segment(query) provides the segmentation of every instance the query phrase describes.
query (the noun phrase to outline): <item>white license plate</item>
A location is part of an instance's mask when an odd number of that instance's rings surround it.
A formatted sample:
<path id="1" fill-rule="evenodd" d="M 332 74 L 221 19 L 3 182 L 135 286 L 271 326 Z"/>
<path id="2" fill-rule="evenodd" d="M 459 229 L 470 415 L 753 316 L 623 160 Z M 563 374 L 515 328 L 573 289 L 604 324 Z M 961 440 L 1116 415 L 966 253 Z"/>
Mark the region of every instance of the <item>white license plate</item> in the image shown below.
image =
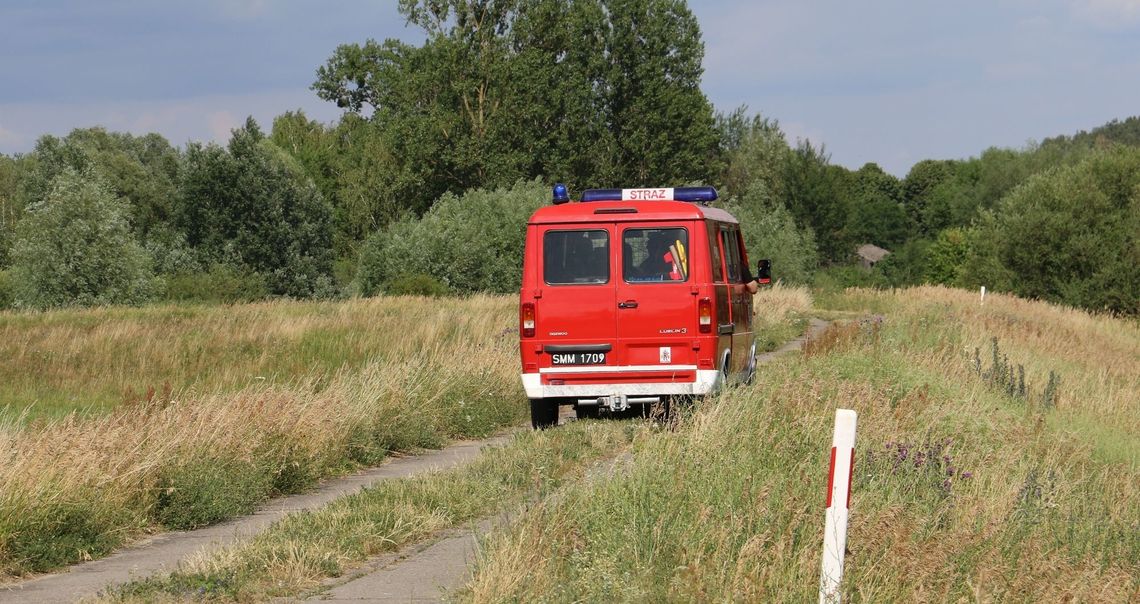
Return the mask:
<path id="1" fill-rule="evenodd" d="M 606 353 L 602 352 L 568 352 L 566 353 L 551 353 L 552 365 L 602 365 L 606 364 Z"/>

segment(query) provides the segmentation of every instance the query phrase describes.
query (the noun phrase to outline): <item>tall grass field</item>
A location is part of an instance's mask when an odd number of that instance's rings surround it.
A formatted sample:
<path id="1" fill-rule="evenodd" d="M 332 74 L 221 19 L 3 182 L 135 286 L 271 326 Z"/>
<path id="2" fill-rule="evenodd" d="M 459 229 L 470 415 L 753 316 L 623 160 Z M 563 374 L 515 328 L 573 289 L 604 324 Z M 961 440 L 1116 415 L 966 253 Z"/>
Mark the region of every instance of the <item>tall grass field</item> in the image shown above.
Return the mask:
<path id="1" fill-rule="evenodd" d="M 517 374 L 516 302 L 512 298 L 479 296 L 466 299 L 376 298 L 343 302 L 281 302 L 219 307 L 159 307 L 0 315 L 0 342 L 7 360 L 0 367 L 7 406 L 0 429 L 0 577 L 9 579 L 102 555 L 138 536 L 166 528 L 193 528 L 249 511 L 270 496 L 304 490 L 321 478 L 377 463 L 390 451 L 439 446 L 449 439 L 484 435 L 526 419 Z"/>
<path id="2" fill-rule="evenodd" d="M 817 601 L 829 451 L 835 408 L 854 408 L 859 416 L 843 595 L 848 602 L 1140 602 L 1140 327 L 1136 322 L 1001 296 L 987 297 L 983 306 L 976 294 L 936 286 L 889 292 L 854 290 L 821 300 L 840 320 L 799 354 L 760 368 L 755 386 L 736 388 L 704 403 L 675 429 L 638 442 L 631 463 L 606 479 L 580 483 L 528 510 L 510 529 L 488 537 L 462 600 L 479 602 L 522 601 L 681 601 L 809 602 Z"/>

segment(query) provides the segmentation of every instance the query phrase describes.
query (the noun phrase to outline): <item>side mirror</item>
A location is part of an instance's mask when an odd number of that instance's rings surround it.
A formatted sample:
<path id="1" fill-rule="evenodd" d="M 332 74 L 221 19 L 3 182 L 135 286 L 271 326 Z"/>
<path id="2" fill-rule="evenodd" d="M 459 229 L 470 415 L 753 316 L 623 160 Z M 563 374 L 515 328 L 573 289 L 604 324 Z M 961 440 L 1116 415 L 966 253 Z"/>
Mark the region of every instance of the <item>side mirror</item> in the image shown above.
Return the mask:
<path id="1" fill-rule="evenodd" d="M 761 284 L 771 284 L 771 263 L 769 259 L 762 259 L 757 261 L 757 281 Z"/>

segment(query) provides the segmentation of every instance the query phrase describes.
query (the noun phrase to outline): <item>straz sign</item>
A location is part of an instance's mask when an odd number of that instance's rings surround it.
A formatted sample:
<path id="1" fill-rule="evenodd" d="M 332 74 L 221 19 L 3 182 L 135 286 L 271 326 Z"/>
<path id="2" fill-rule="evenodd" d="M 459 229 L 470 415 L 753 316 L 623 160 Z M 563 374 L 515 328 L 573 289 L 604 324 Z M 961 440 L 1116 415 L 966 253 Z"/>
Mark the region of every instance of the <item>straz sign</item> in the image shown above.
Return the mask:
<path id="1" fill-rule="evenodd" d="M 622 189 L 622 201 L 657 201 L 670 200 L 674 199 L 674 188 L 648 188 L 646 189 Z"/>

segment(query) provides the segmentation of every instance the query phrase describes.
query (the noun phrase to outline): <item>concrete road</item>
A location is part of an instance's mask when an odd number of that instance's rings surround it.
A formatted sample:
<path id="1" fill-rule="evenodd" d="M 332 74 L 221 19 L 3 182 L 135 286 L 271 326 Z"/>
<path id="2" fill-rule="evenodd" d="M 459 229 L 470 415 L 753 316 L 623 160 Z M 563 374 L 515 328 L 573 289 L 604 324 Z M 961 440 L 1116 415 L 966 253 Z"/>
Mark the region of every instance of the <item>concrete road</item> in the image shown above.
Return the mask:
<path id="1" fill-rule="evenodd" d="M 106 586 L 173 570 L 182 559 L 201 550 L 215 549 L 256 534 L 291 512 L 319 508 L 333 500 L 384 480 L 403 477 L 431 470 L 451 467 L 474 460 L 483 447 L 506 443 L 510 436 L 505 435 L 483 440 L 459 442 L 439 451 L 430 451 L 420 455 L 392 459 L 383 465 L 355 475 L 327 482 L 314 492 L 272 500 L 252 515 L 198 530 L 163 533 L 123 549 L 105 558 L 72 566 L 63 571 L 0 587 L 0 603 L 72 602 L 95 595 Z"/>

